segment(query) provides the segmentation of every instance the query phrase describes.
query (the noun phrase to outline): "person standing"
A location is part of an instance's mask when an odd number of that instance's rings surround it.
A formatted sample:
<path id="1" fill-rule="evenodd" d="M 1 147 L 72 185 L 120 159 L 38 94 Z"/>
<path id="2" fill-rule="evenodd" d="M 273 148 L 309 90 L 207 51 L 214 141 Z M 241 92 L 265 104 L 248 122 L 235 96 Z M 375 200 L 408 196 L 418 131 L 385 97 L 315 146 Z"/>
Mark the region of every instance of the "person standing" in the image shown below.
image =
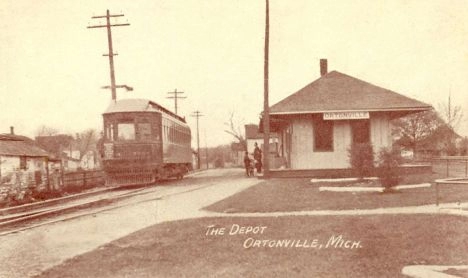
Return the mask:
<path id="1" fill-rule="evenodd" d="M 249 176 L 250 176 L 251 172 L 250 170 L 252 166 L 251 165 L 251 161 L 247 151 L 246 150 L 244 157 L 244 164 L 246 172 L 246 175 Z"/>
<path id="2" fill-rule="evenodd" d="M 262 169 L 262 152 L 260 148 L 259 148 L 257 143 L 255 141 L 254 146 L 255 146 L 254 151 L 254 158 L 256 161 L 255 166 L 257 170 L 257 173 L 261 173 Z"/>

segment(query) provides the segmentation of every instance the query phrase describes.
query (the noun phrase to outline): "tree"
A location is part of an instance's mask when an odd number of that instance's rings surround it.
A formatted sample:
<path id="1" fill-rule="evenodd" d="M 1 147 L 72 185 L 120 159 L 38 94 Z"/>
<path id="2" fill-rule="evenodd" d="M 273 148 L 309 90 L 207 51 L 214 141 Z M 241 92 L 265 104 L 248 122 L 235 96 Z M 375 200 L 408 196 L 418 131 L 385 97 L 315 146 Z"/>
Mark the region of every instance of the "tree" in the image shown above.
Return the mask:
<path id="1" fill-rule="evenodd" d="M 398 185 L 401 180 L 401 174 L 400 164 L 402 163 L 402 159 L 400 155 L 399 149 L 395 148 L 388 149 L 384 148 L 379 151 L 378 158 L 378 167 L 379 165 L 378 174 L 381 184 L 384 188 L 384 192 L 393 192 L 392 187 Z"/>
<path id="2" fill-rule="evenodd" d="M 443 124 L 443 122 L 436 112 L 432 110 L 413 114 L 393 121 L 394 130 L 393 131 L 394 135 L 399 138 L 396 142 L 398 145 L 409 148 L 415 153 L 424 142 L 428 138 L 432 135 L 437 128 Z"/>
<path id="3" fill-rule="evenodd" d="M 439 104 L 439 113 L 444 122 L 446 123 L 448 127 L 455 131 L 458 127 L 463 118 L 463 112 L 461 106 L 457 105 L 453 107 L 451 100 L 451 96 L 449 92 L 448 100 L 447 104 L 442 104 L 444 103 Z"/>
<path id="4" fill-rule="evenodd" d="M 436 150 L 436 151 L 445 153 L 445 155 L 457 155 L 457 150 L 456 146 L 455 139 L 459 137 L 449 125 L 443 122 L 431 135 L 431 136 L 426 139 L 425 145 L 429 146 L 432 150 Z"/>
<path id="5" fill-rule="evenodd" d="M 36 136 L 48 136 L 57 135 L 59 132 L 59 130 L 55 128 L 44 125 L 41 125 L 36 131 Z"/>
<path id="6" fill-rule="evenodd" d="M 468 154 L 468 137 L 465 136 L 461 141 L 460 146 L 460 155 L 465 156 L 467 156 Z"/>
<path id="7" fill-rule="evenodd" d="M 348 158 L 349 156 L 351 166 L 355 173 L 359 178 L 362 181 L 366 176 L 370 176 L 373 170 L 374 166 L 374 155 L 373 146 L 369 143 L 354 143 L 348 150 Z"/>
<path id="8" fill-rule="evenodd" d="M 225 132 L 231 135 L 241 144 L 245 151 L 246 149 L 247 151 L 247 146 L 245 137 L 242 131 L 241 125 L 238 125 L 235 120 L 235 114 L 233 110 L 230 114 L 230 117 L 228 121 L 223 124 L 228 128 L 224 130 Z"/>
<path id="9" fill-rule="evenodd" d="M 75 140 L 77 149 L 79 150 L 80 155 L 79 159 L 81 160 L 89 151 L 96 151 L 96 146 L 98 139 L 98 135 L 95 129 L 88 129 L 78 134 L 77 133 L 77 137 Z"/>
<path id="10" fill-rule="evenodd" d="M 455 140 L 459 137 L 455 130 L 457 129 L 463 118 L 463 112 L 461 106 L 457 105 L 454 106 L 451 101 L 451 96 L 449 92 L 448 100 L 447 104 L 439 104 L 439 113 L 441 117 L 445 123 L 446 127 L 443 134 L 444 142 L 444 151 L 449 155 L 456 155 L 457 151 Z"/>

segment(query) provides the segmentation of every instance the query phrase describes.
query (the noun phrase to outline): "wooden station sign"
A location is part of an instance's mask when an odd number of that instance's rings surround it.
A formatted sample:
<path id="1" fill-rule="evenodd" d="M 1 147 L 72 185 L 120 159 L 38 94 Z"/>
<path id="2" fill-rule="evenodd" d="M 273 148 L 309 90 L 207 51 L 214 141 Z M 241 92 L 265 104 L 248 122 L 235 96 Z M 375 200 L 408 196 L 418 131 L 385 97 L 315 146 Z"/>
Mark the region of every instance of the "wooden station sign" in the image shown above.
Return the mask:
<path id="1" fill-rule="evenodd" d="M 363 119 L 368 119 L 370 118 L 369 113 L 368 111 L 353 111 L 349 112 L 329 112 L 323 113 L 323 120 L 344 120 Z"/>

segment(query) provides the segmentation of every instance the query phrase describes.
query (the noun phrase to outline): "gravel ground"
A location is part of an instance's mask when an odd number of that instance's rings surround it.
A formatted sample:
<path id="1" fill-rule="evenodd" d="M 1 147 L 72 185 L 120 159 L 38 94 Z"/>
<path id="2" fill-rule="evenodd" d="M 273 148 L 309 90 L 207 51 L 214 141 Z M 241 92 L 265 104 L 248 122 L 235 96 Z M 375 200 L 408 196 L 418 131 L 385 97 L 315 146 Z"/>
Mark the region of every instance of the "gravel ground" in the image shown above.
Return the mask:
<path id="1" fill-rule="evenodd" d="M 149 226 L 166 221 L 203 216 L 206 212 L 200 212 L 199 208 L 220 200 L 260 182 L 256 179 L 239 179 L 240 171 L 236 170 L 211 171 L 207 173 L 198 173 L 193 178 L 208 178 L 201 189 L 195 190 L 200 187 L 200 183 L 193 187 L 180 187 L 171 191 L 176 194 L 178 190 L 183 191 L 194 190 L 175 195 L 155 201 L 149 201 L 67 221 L 43 226 L 2 237 L 0 243 L 0 262 L 0 277 L 24 277 L 37 275 L 42 271 L 80 254 L 93 250 L 104 244 Z M 222 175 L 226 173 L 227 179 L 211 179 Z M 144 196 L 140 198 L 148 198 Z"/>

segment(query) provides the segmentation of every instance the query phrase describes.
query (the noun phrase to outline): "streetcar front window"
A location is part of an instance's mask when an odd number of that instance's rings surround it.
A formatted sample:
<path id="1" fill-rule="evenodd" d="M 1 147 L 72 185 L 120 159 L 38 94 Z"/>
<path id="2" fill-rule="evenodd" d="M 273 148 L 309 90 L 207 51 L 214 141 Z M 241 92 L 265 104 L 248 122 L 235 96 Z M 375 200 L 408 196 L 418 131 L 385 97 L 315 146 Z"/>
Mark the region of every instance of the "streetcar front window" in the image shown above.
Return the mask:
<path id="1" fill-rule="evenodd" d="M 143 141 L 150 140 L 151 140 L 151 124 L 149 123 L 138 123 L 138 126 L 139 140 L 145 140 Z"/>
<path id="2" fill-rule="evenodd" d="M 106 129 L 106 138 L 112 141 L 114 139 L 113 136 L 114 138 L 113 133 L 113 128 L 114 128 L 112 124 L 109 124 Z"/>
<path id="3" fill-rule="evenodd" d="M 117 125 L 118 135 L 118 140 L 135 140 L 135 125 L 132 123 L 120 123 Z"/>

